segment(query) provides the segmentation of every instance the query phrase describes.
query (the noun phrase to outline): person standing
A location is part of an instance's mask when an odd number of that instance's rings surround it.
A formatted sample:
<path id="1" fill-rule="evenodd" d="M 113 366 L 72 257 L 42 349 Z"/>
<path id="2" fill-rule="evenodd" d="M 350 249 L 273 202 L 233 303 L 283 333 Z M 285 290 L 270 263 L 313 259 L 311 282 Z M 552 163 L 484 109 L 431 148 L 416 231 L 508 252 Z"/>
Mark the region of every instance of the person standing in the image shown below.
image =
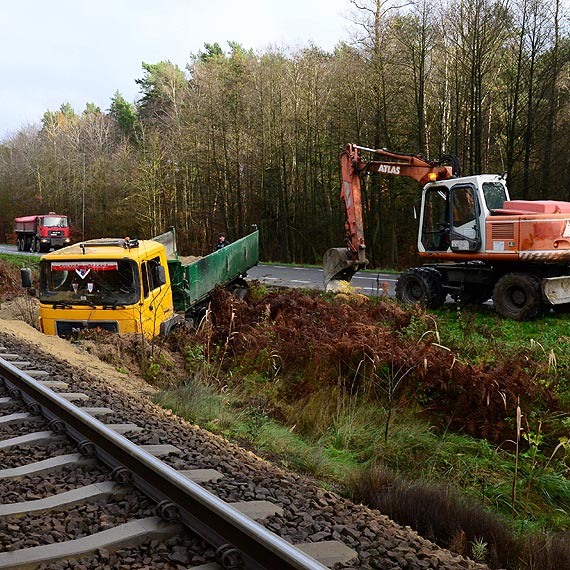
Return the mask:
<path id="1" fill-rule="evenodd" d="M 218 236 L 218 241 L 216 246 L 216 250 L 219 250 L 226 246 L 229 242 L 226 239 L 226 237 L 224 233 L 220 233 Z"/>

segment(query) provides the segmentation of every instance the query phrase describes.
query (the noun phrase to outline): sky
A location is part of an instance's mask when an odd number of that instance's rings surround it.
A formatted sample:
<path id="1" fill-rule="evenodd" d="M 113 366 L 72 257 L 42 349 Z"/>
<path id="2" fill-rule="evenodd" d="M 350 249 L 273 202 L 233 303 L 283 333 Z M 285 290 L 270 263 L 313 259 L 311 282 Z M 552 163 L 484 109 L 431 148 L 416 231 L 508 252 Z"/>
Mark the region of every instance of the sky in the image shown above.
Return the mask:
<path id="1" fill-rule="evenodd" d="M 312 44 L 331 52 L 337 43 L 350 38 L 350 0 L 342 0 L 14 0 L 0 0 L 2 30 L 0 34 L 0 141 L 28 125 L 39 124 L 46 110 L 56 111 L 63 103 L 70 103 L 76 112 L 82 112 L 89 101 L 106 111 L 118 90 L 126 100 L 133 102 L 141 95 L 135 81 L 143 77 L 142 62 L 155 63 L 168 60 L 183 69 L 190 60 L 190 54 L 203 50 L 205 44 L 218 42 L 224 51 L 228 51 L 227 40 L 236 41 L 245 48 L 260 52 L 271 46 L 298 48 Z"/>

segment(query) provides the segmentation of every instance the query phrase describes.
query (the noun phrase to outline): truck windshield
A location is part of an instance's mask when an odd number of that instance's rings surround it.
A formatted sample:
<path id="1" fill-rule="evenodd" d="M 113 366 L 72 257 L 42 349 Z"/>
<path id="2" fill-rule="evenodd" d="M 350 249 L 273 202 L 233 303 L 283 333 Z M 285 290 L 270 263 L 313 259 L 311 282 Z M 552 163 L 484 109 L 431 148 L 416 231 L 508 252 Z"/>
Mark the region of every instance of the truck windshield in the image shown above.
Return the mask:
<path id="1" fill-rule="evenodd" d="M 58 227 L 63 228 L 68 226 L 67 217 L 53 216 L 44 216 L 42 220 L 41 225 L 48 227 Z"/>
<path id="2" fill-rule="evenodd" d="M 49 261 L 45 260 L 40 263 L 40 302 L 47 303 L 60 303 L 64 304 L 106 306 L 131 305 L 137 302 L 140 296 L 140 290 L 138 274 L 138 267 L 134 261 L 128 260 L 101 260 Z"/>

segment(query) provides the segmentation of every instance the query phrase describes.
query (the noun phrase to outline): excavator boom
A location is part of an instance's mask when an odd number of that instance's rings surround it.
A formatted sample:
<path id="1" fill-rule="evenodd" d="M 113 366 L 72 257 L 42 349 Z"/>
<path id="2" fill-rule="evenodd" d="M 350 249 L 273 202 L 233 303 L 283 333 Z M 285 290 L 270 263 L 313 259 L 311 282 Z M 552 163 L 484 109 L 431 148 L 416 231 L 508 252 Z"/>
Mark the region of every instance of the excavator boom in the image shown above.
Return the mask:
<path id="1" fill-rule="evenodd" d="M 346 247 L 328 249 L 323 258 L 324 279 L 325 291 L 337 290 L 342 287 L 341 281 L 349 282 L 355 273 L 366 266 L 368 262 L 365 252 L 366 247 L 364 238 L 360 179 L 363 174 L 382 174 L 411 177 L 423 185 L 431 181 L 447 179 L 459 174 L 459 164 L 450 157 L 445 157 L 437 161 L 430 161 L 420 155 L 414 155 L 394 152 L 383 149 L 374 149 L 348 144 L 343 150 L 340 157 L 342 182 L 340 196 L 344 204 L 346 213 L 345 232 Z M 366 160 L 361 157 L 359 150 L 375 154 L 373 160 Z M 452 161 L 453 166 L 443 166 L 444 161 Z"/>

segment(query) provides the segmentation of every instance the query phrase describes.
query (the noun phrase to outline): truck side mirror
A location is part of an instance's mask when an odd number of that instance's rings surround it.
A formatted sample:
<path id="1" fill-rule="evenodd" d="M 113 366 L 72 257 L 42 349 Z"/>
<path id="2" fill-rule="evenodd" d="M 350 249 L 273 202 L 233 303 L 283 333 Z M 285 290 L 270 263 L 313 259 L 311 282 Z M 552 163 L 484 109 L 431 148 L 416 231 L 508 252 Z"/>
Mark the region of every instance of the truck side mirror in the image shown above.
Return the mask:
<path id="1" fill-rule="evenodd" d="M 22 287 L 26 289 L 30 289 L 32 286 L 32 278 L 31 269 L 27 268 L 21 268 L 20 270 Z"/>
<path id="2" fill-rule="evenodd" d="M 160 264 L 157 268 L 158 285 L 160 286 L 165 285 L 167 281 L 165 267 L 161 265 Z"/>
<path id="3" fill-rule="evenodd" d="M 28 295 L 32 296 L 36 296 L 36 291 L 32 286 L 32 274 L 31 269 L 27 268 L 21 268 L 20 271 L 21 277 L 22 287 L 26 289 Z"/>

